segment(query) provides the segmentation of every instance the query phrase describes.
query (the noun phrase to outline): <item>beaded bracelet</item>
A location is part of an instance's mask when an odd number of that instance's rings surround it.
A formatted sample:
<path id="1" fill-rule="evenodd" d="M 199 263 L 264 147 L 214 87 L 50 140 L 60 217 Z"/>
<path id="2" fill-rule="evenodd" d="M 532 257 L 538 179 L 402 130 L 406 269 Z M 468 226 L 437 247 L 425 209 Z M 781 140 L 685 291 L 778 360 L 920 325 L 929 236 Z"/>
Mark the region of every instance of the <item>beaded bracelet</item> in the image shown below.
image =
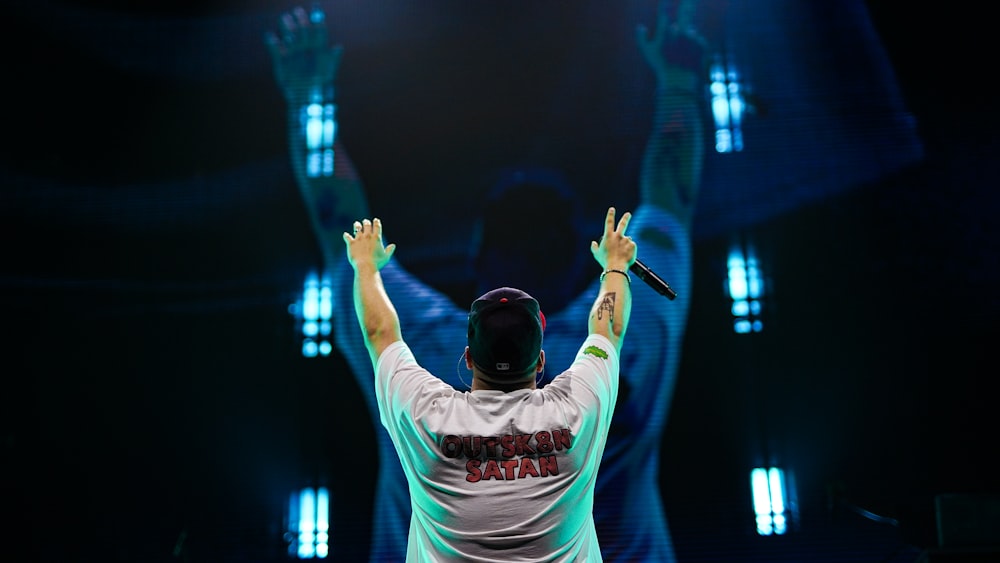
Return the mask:
<path id="1" fill-rule="evenodd" d="M 599 280 L 603 283 L 605 276 L 609 273 L 617 273 L 623 275 L 626 279 L 629 285 L 631 284 L 631 280 L 629 274 L 623 270 L 613 269 L 609 269 L 601 273 Z"/>

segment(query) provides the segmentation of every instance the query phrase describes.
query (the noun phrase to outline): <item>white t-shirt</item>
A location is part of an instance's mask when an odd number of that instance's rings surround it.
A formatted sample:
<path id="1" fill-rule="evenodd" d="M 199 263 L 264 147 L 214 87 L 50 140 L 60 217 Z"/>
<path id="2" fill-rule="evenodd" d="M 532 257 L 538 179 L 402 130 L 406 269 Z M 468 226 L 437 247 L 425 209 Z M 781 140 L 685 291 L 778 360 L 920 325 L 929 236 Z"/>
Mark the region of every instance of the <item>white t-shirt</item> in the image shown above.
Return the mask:
<path id="1" fill-rule="evenodd" d="M 420 366 L 404 341 L 393 343 L 381 354 L 376 365 L 375 392 L 381 420 L 396 447 L 409 488 L 412 507 L 406 561 L 601 561 L 601 556 L 592 514 L 594 487 L 618 393 L 619 356 L 605 336 L 587 336 L 571 366 L 542 389 L 505 392 L 488 390 L 459 392 Z"/>

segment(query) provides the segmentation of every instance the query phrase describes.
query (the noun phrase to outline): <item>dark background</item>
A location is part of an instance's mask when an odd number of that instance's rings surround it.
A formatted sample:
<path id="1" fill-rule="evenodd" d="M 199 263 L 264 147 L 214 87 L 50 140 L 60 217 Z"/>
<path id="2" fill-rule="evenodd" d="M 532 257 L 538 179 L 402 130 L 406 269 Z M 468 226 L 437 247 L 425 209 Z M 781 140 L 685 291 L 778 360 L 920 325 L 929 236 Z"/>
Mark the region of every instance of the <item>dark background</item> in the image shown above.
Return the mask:
<path id="1" fill-rule="evenodd" d="M 1 41 L 5 56 L 0 208 L 5 371 L 2 398 L 4 552 L 14 561 L 258 561 L 281 558 L 286 496 L 300 486 L 327 484 L 334 495 L 334 559 L 355 562 L 365 553 L 376 452 L 360 394 L 339 358 L 303 359 L 289 308 L 319 258 L 287 161 L 285 107 L 260 38 L 289 2 L 25 2 L 8 2 L 13 22 Z M 759 112 L 748 117 L 745 153 L 709 156 L 695 230 L 695 288 L 678 389 L 664 441 L 663 488 L 681 561 L 906 561 L 934 543 L 933 497 L 943 493 L 998 494 L 994 404 L 989 388 L 998 275 L 996 120 L 990 23 L 979 3 L 704 2 L 698 20 L 713 43 L 727 45 L 749 71 Z M 649 121 L 651 82 L 634 46 L 634 24 L 652 23 L 654 2 L 381 2 L 326 3 L 333 37 L 346 46 L 337 93 L 342 136 L 406 265 L 464 304 L 470 283 L 462 237 L 446 241 L 432 225 L 445 218 L 462 234 L 498 166 L 542 161 L 566 169 L 590 212 L 634 205 L 638 159 Z M 778 463 L 796 472 L 801 515 L 796 533 L 780 538 L 755 538 L 746 475 L 757 463 Z M 724 286 L 726 254 L 735 241 L 756 246 L 768 281 L 764 333 L 733 335 Z M 857 509 L 894 519 L 895 525 L 862 517 Z"/>

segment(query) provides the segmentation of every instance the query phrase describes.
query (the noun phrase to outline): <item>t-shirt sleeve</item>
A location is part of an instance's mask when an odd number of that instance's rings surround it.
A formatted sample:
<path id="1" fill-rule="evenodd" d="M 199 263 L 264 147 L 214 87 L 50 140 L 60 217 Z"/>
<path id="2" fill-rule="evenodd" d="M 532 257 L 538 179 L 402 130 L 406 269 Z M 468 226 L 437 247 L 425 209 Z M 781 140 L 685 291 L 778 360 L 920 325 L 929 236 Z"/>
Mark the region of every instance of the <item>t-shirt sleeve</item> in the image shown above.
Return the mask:
<path id="1" fill-rule="evenodd" d="M 600 412 L 600 419 L 609 421 L 617 400 L 619 380 L 619 357 L 617 349 L 605 336 L 594 334 L 587 337 L 569 368 L 554 379 L 550 385 L 567 393 L 585 410 Z"/>
<path id="2" fill-rule="evenodd" d="M 434 393 L 450 393 L 454 389 L 419 365 L 415 359 L 413 353 L 404 341 L 397 341 L 386 348 L 377 360 L 375 368 L 375 393 L 381 422 L 395 439 L 398 435 L 400 421 L 411 418 L 412 406 L 421 398 Z"/>

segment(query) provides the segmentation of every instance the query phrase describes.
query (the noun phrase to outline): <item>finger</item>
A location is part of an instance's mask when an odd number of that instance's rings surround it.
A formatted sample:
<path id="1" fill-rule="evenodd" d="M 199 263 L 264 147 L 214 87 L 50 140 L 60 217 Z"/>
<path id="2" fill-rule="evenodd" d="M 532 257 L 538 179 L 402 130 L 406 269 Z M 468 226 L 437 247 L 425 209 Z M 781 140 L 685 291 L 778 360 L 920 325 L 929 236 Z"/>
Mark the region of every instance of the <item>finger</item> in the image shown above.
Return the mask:
<path id="1" fill-rule="evenodd" d="M 281 14 L 279 21 L 279 25 L 283 37 L 286 42 L 293 40 L 297 28 L 294 17 L 288 13 Z"/>
<path id="2" fill-rule="evenodd" d="M 609 207 L 606 217 L 605 222 L 604 237 L 606 237 L 614 231 L 615 215 L 615 207 Z"/>
<path id="3" fill-rule="evenodd" d="M 317 3 L 313 5 L 309 15 L 310 27 L 313 32 L 313 43 L 320 48 L 327 44 L 327 30 L 325 13 Z"/>
<path id="4" fill-rule="evenodd" d="M 627 227 L 630 221 L 632 216 L 630 212 L 625 212 L 621 217 L 619 221 L 617 230 L 620 234 L 624 236 Z"/>
<path id="5" fill-rule="evenodd" d="M 382 235 L 382 224 L 380 218 L 375 218 L 372 223 L 374 235 L 380 239 L 381 239 Z"/>
<path id="6" fill-rule="evenodd" d="M 310 19 L 308 14 L 305 9 L 300 6 L 294 9 L 292 13 L 296 23 L 299 28 L 307 29 L 310 25 Z"/>
<path id="7" fill-rule="evenodd" d="M 353 225 L 354 232 L 356 237 L 356 234 L 362 231 L 363 226 L 360 222 L 356 221 L 355 221 Z"/>
<path id="8" fill-rule="evenodd" d="M 696 8 L 694 0 L 681 0 L 678 7 L 676 17 L 676 22 L 680 28 L 685 29 L 691 27 L 693 23 Z"/>
<path id="9" fill-rule="evenodd" d="M 316 47 L 325 47 L 327 43 L 327 30 L 324 24 L 320 23 L 318 24 L 313 24 L 310 35 L 310 43 Z"/>
<path id="10" fill-rule="evenodd" d="M 642 24 L 638 24 L 636 27 L 636 37 L 637 43 L 641 46 L 645 45 L 648 41 L 648 29 L 646 25 Z"/>
<path id="11" fill-rule="evenodd" d="M 304 8 L 298 7 L 293 11 L 297 26 L 301 33 L 301 40 L 303 44 L 309 47 L 320 47 L 325 46 L 326 38 L 326 29 L 322 10 L 318 11 L 318 17 L 314 17 L 315 11 L 311 13 L 307 12 Z"/>
<path id="12" fill-rule="evenodd" d="M 669 12 L 667 0 L 661 0 L 658 7 L 657 21 L 655 33 L 655 40 L 660 41 L 666 34 L 669 24 Z"/>
<path id="13" fill-rule="evenodd" d="M 391 259 L 396 249 L 396 243 L 392 243 L 385 247 L 386 259 Z"/>
<path id="14" fill-rule="evenodd" d="M 273 59 L 277 60 L 281 58 L 285 51 L 279 39 L 275 33 L 269 31 L 264 34 L 264 41 Z"/>
<path id="15" fill-rule="evenodd" d="M 312 6 L 310 12 L 310 20 L 315 24 L 321 23 L 325 23 L 325 12 L 317 1 Z"/>

